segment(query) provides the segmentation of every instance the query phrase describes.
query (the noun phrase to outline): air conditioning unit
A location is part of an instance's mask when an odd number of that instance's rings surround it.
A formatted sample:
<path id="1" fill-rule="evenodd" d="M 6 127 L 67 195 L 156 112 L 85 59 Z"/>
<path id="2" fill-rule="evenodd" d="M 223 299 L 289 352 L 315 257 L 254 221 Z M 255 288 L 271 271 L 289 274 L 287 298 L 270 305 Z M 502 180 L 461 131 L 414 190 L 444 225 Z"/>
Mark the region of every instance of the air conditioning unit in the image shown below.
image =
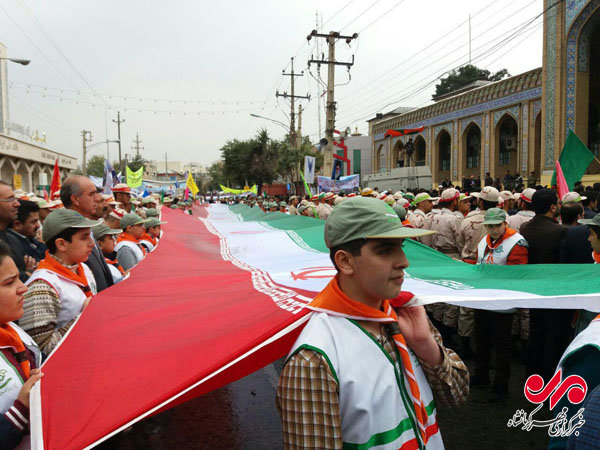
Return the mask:
<path id="1" fill-rule="evenodd" d="M 509 150 L 516 151 L 516 139 L 515 139 L 512 137 L 508 137 L 507 139 L 506 137 L 505 143 L 506 149 Z"/>

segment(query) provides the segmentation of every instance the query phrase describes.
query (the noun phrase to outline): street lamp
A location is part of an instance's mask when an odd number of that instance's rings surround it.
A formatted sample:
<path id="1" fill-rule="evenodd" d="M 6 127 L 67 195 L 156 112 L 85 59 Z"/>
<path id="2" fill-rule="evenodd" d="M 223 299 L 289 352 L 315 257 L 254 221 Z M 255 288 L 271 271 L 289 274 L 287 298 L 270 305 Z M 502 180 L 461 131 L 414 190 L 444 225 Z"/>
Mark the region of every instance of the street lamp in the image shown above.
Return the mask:
<path id="1" fill-rule="evenodd" d="M 259 118 L 270 121 L 279 125 L 283 127 L 287 131 L 289 131 L 289 126 L 282 122 L 274 119 L 262 116 L 252 113 L 250 113 L 250 116 L 257 118 Z"/>
<path id="2" fill-rule="evenodd" d="M 4 57 L 0 57 L 0 60 L 5 60 L 9 61 L 26 66 L 27 65 L 32 61 L 25 59 L 19 59 Z"/>
<path id="3" fill-rule="evenodd" d="M 87 151 L 88 151 L 94 147 L 105 144 L 114 143 L 118 143 L 121 141 L 117 140 L 105 140 L 90 145 L 88 146 L 84 146 L 83 151 L 82 166 L 82 170 L 83 174 L 87 176 L 87 161 L 86 163 L 87 155 Z"/>

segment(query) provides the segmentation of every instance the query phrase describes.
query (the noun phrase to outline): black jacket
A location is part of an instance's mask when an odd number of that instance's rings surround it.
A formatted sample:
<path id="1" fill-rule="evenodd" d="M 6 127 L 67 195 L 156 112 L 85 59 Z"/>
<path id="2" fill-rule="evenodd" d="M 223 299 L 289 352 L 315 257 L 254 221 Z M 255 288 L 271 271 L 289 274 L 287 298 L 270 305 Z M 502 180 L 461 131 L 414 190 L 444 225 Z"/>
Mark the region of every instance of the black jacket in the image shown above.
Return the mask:
<path id="1" fill-rule="evenodd" d="M 529 221 L 521 226 L 520 233 L 527 241 L 529 245 L 529 256 L 528 260 L 529 264 L 551 264 L 558 263 L 560 259 L 560 245 L 567 232 L 568 227 L 559 224 L 544 215 L 537 214 Z"/>
<path id="2" fill-rule="evenodd" d="M 8 230 L 0 230 L 0 240 L 6 243 L 10 249 L 12 254 L 12 257 L 19 271 L 19 277 L 23 283 L 30 277 L 26 272 L 26 268 L 24 258 L 25 254 L 21 245 L 21 244 L 16 236 L 12 231 L 7 229 Z"/>
<path id="3" fill-rule="evenodd" d="M 588 240 L 589 232 L 589 227 L 582 225 L 570 226 L 560 246 L 560 263 L 566 263 L 577 264 L 590 263 L 594 262 L 592 255 L 593 250 Z"/>
<path id="4" fill-rule="evenodd" d="M 96 283 L 98 292 L 99 292 L 113 285 L 113 281 L 112 276 L 103 256 L 97 245 L 95 245 L 87 261 L 85 262 L 91 270 L 94 276 Z"/>

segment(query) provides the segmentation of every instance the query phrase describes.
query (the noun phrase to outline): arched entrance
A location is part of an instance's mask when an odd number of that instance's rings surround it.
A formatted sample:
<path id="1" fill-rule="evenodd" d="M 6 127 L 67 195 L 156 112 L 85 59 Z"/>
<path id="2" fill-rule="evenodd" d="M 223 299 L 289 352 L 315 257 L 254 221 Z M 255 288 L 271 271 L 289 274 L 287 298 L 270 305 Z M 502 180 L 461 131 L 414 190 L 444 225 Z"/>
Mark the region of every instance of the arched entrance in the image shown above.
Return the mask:
<path id="1" fill-rule="evenodd" d="M 495 163 L 497 168 L 495 172 L 495 176 L 500 178 L 502 182 L 508 170 L 513 177 L 518 171 L 518 139 L 519 137 L 517 121 L 511 115 L 507 113 L 500 120 L 496 128 L 496 138 L 495 142 L 496 146 L 496 159 Z"/>
<path id="2" fill-rule="evenodd" d="M 426 155 L 426 143 L 423 137 L 419 134 L 414 141 L 415 151 L 415 166 L 424 166 L 426 162 L 425 163 Z"/>
<path id="3" fill-rule="evenodd" d="M 482 136 L 481 129 L 474 122 L 468 125 L 463 134 L 463 143 L 462 148 L 466 150 L 463 156 L 462 172 L 465 179 L 472 175 L 476 177 L 480 175 L 481 151 L 482 143 Z"/>
<path id="4" fill-rule="evenodd" d="M 451 181 L 451 136 L 446 130 L 442 130 L 438 135 L 436 142 L 436 146 L 438 162 L 438 169 L 437 182 L 440 183 L 445 180 Z"/>
<path id="5" fill-rule="evenodd" d="M 382 144 L 378 147 L 376 154 L 377 158 L 377 163 L 376 167 L 377 167 L 379 172 L 386 172 L 387 170 L 387 158 L 386 145 Z"/>
<path id="6" fill-rule="evenodd" d="M 392 158 L 392 168 L 404 167 L 405 161 L 404 144 L 398 139 L 395 144 L 393 149 Z"/>

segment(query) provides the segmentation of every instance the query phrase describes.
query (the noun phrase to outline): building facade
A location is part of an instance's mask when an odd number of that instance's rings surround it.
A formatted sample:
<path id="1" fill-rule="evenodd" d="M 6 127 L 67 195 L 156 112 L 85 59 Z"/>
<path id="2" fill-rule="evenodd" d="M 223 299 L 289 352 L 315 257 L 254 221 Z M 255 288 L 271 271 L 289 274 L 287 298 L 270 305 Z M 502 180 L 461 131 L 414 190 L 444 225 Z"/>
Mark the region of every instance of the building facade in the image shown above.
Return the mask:
<path id="1" fill-rule="evenodd" d="M 0 133 L 0 179 L 13 185 L 13 189 L 19 188 L 27 192 L 33 192 L 39 195 L 43 195 L 43 187 L 49 188 L 53 173 L 55 161 L 58 160 L 59 169 L 61 174 L 61 180 L 65 179 L 70 172 L 77 169 L 77 159 L 6 135 Z"/>
<path id="2" fill-rule="evenodd" d="M 432 181 L 435 186 L 445 180 L 457 182 L 471 175 L 484 179 L 487 172 L 493 177 L 502 177 L 508 169 L 511 174 L 519 173 L 525 177 L 532 172 L 540 176 L 541 144 L 542 69 L 540 68 L 495 83 L 491 83 L 445 99 L 423 108 L 416 109 L 384 120 L 371 122 L 373 172 L 388 173 L 401 163 L 407 141 L 412 137 L 414 145 L 414 165 L 419 166 L 425 165 L 431 167 Z M 392 138 L 384 136 L 388 129 L 424 127 L 423 131 L 415 135 Z"/>
<path id="3" fill-rule="evenodd" d="M 543 67 L 494 83 L 472 89 L 438 101 L 431 105 L 399 114 L 388 114 L 368 121 L 372 141 L 372 173 L 386 173 L 397 166 L 408 138 L 386 138 L 385 133 L 388 129 L 425 127 L 422 132 L 413 136 L 416 164 L 430 166 L 434 187 L 445 179 L 458 183 L 470 174 L 484 178 L 488 171 L 493 178 L 504 176 L 508 169 L 512 175 L 519 172 L 526 182 L 531 173 L 543 184 L 548 184 L 569 130 L 573 130 L 598 158 L 600 154 L 600 0 L 570 0 L 562 2 L 544 0 L 545 15 L 544 28 Z M 584 185 L 599 181 L 600 165 L 597 161 L 592 163 L 583 179 Z"/>

